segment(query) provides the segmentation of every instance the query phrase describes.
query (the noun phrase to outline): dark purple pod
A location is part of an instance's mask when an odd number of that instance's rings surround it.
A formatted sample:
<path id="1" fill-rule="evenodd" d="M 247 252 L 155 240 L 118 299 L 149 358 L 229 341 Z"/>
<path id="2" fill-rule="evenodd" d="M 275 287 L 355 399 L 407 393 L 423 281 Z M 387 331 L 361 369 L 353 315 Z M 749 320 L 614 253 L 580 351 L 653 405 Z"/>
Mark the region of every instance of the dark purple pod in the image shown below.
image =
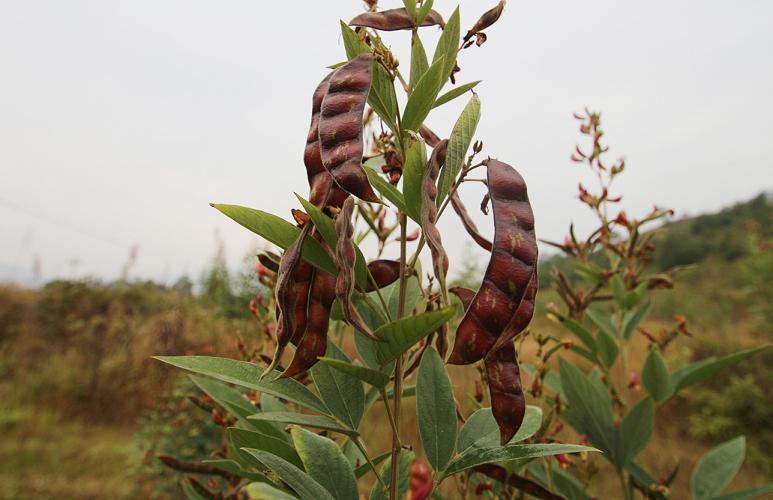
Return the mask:
<path id="1" fill-rule="evenodd" d="M 378 259 L 367 264 L 369 275 L 373 278 L 372 282 L 369 276 L 365 291 L 370 292 L 386 287 L 399 279 L 400 273 L 400 265 L 399 261 L 384 259 Z"/>
<path id="2" fill-rule="evenodd" d="M 492 412 L 500 430 L 500 441 L 502 445 L 507 444 L 514 436 L 522 424 L 526 406 L 525 397 L 521 386 L 520 373 L 514 343 L 510 341 L 488 353 L 484 359 L 484 365 L 490 393 Z"/>
<path id="3" fill-rule="evenodd" d="M 359 15 L 350 21 L 349 26 L 362 27 L 385 31 L 410 30 L 414 28 L 414 22 L 409 12 L 404 8 L 398 8 L 375 12 L 366 12 Z M 421 24 L 422 27 L 437 25 L 444 27 L 445 24 L 440 14 L 434 10 L 430 10 Z"/>
<path id="4" fill-rule="evenodd" d="M 523 298 L 537 263 L 537 246 L 534 231 L 534 219 L 523 178 L 510 166 L 497 160 L 487 160 L 489 194 L 493 211 L 495 234 L 491 256 L 483 281 L 457 329 L 454 347 L 447 362 L 454 364 L 470 364 L 482 359 L 494 345 L 514 316 Z"/>
<path id="5" fill-rule="evenodd" d="M 321 105 L 319 124 L 320 155 L 323 166 L 332 176 L 339 187 L 345 191 L 369 202 L 380 202 L 371 186 L 361 164 L 364 146 L 363 137 L 363 114 L 372 78 L 373 55 L 366 53 L 358 56 L 336 70 L 328 80 L 328 88 Z"/>

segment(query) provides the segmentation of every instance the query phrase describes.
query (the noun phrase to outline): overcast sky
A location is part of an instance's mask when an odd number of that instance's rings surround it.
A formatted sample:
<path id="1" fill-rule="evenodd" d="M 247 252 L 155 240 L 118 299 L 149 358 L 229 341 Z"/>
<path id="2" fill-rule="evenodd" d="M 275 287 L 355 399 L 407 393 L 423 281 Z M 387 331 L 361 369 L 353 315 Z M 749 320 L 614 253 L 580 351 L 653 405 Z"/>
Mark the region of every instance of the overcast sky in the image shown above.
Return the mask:
<path id="1" fill-rule="evenodd" d="M 43 279 L 87 274 L 108 279 L 119 275 L 133 245 L 140 247 L 132 276 L 171 280 L 184 273 L 196 276 L 214 254 L 216 231 L 225 242 L 229 263 L 235 266 L 259 239 L 210 208 L 209 201 L 234 203 L 268 210 L 288 218 L 294 191 L 308 191 L 301 157 L 309 120 L 311 93 L 329 65 L 344 59 L 337 20 L 350 18 L 364 10 L 360 1 L 160 0 L 0 0 L 0 280 L 29 280 L 36 260 Z M 617 186 L 629 213 L 643 214 L 655 203 L 683 215 L 715 210 L 773 187 L 773 2 L 759 1 L 510 1 L 501 21 L 488 31 L 489 42 L 461 54 L 459 81 L 484 80 L 478 88 L 483 113 L 476 137 L 485 141 L 485 153 L 517 166 L 528 182 L 540 238 L 562 239 L 571 220 L 586 228 L 591 220 L 576 198 L 577 182 L 590 179 L 567 159 L 579 137 L 572 112 L 587 106 L 602 110 L 612 157 L 625 156 L 628 168 Z M 453 263 L 463 257 L 466 240 L 458 223 L 450 218 L 440 226 Z M 428 122 L 441 135 L 448 135 L 465 98 L 442 107 Z M 466 28 L 495 1 L 461 0 L 462 27 Z M 386 37 L 407 69 L 406 44 L 399 35 Z M 432 51 L 438 30 L 424 27 L 425 45 Z M 456 2 L 436 0 L 436 8 L 447 18 Z M 492 227 L 484 216 L 476 215 L 485 232 Z M 382 0 L 382 7 L 397 7 L 402 2 Z"/>

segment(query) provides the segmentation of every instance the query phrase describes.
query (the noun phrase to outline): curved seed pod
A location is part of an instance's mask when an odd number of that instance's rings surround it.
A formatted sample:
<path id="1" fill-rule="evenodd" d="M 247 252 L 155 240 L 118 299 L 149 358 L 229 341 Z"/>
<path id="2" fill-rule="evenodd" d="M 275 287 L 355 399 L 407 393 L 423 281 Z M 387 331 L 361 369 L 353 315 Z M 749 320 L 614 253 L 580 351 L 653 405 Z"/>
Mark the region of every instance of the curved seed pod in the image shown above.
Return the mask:
<path id="1" fill-rule="evenodd" d="M 458 193 L 455 189 L 450 195 L 450 200 L 453 208 L 461 220 L 465 229 L 477 244 L 487 251 L 491 251 L 492 247 L 492 243 L 480 234 L 476 225 L 467 211 L 465 206 L 459 197 Z"/>
<path id="2" fill-rule="evenodd" d="M 419 130 L 419 134 L 428 146 L 434 148 L 440 143 L 441 139 L 430 129 L 426 125 L 422 125 Z"/>
<path id="3" fill-rule="evenodd" d="M 275 296 L 277 315 L 277 344 L 273 360 L 262 376 L 264 377 L 274 369 L 287 345 L 297 333 L 305 328 L 306 320 L 306 310 L 311 279 L 313 275 L 313 269 L 310 264 L 302 261 L 302 250 L 303 244 L 312 226 L 309 224 L 303 227 L 298 237 L 291 245 L 287 247 L 280 260 L 275 288 Z"/>
<path id="4" fill-rule="evenodd" d="M 346 199 L 341 210 L 336 219 L 335 227 L 338 238 L 335 251 L 335 262 L 338 273 L 335 283 L 335 294 L 341 303 L 344 319 L 356 329 L 374 340 L 379 340 L 371 330 L 364 322 L 355 308 L 351 300 L 355 281 L 354 271 L 356 256 L 355 248 L 352 240 L 354 227 L 351 220 L 353 213 L 354 201 L 351 197 Z"/>
<path id="5" fill-rule="evenodd" d="M 372 54 L 365 53 L 358 56 L 336 70 L 329 79 L 327 92 L 322 101 L 318 128 L 320 145 L 321 160 L 324 167 L 332 176 L 340 188 L 366 201 L 380 202 L 371 186 L 361 164 L 364 146 L 363 137 L 363 112 L 371 84 L 373 60 Z"/>
<path id="6" fill-rule="evenodd" d="M 412 29 L 414 25 L 412 17 L 405 8 L 398 8 L 375 12 L 367 12 L 359 15 L 350 21 L 349 26 L 362 27 L 385 31 L 408 30 Z M 430 10 L 421 24 L 422 27 L 437 25 L 444 27 L 445 24 L 440 14 L 434 10 Z"/>
<path id="7" fill-rule="evenodd" d="M 538 288 L 538 279 L 536 269 L 531 277 L 525 293 L 517 309 L 515 314 L 491 350 L 495 351 L 502 345 L 513 340 L 519 334 L 525 330 L 533 317 L 535 305 L 535 300 Z"/>
<path id="8" fill-rule="evenodd" d="M 465 311 L 468 309 L 476 293 L 476 292 L 467 288 L 461 287 L 453 287 L 449 288 L 449 292 L 457 296 L 460 300 Z"/>
<path id="9" fill-rule="evenodd" d="M 305 331 L 297 343 L 297 348 L 290 364 L 285 371 L 281 374 L 281 378 L 294 377 L 310 369 L 326 351 L 327 337 L 331 307 L 335 297 L 335 278 L 329 274 L 315 269 L 310 291 L 306 314 L 307 318 Z"/>
<path id="10" fill-rule="evenodd" d="M 495 232 L 491 257 L 480 288 L 466 312 L 457 330 L 454 347 L 448 362 L 454 364 L 469 364 L 482 359 L 494 345 L 514 316 L 528 286 L 537 262 L 537 249 L 533 213 L 528 200 L 526 185 L 522 177 L 511 166 L 496 160 L 487 160 L 488 189 L 493 209 Z"/>
<path id="11" fill-rule="evenodd" d="M 486 355 L 484 362 L 490 393 L 492 412 L 500 430 L 500 441 L 502 445 L 507 444 L 513 437 L 521 425 L 524 417 L 526 404 L 524 394 L 521 386 L 520 373 L 514 343 L 509 341 L 497 349 L 490 352 Z"/>
<path id="12" fill-rule="evenodd" d="M 482 14 L 481 16 L 475 24 L 467 33 L 464 38 L 464 42 L 468 41 L 475 35 L 494 24 L 500 17 L 503 11 L 505 4 L 505 0 L 500 0 L 498 5 Z"/>
<path id="13" fill-rule="evenodd" d="M 281 257 L 271 252 L 263 252 L 257 255 L 258 261 L 267 269 L 275 273 L 278 272 L 279 264 Z"/>
<path id="14" fill-rule="evenodd" d="M 312 111 L 311 122 L 304 153 L 304 163 L 306 167 L 308 180 L 310 187 L 309 202 L 321 209 L 328 204 L 339 208 L 348 194 L 337 186 L 332 177 L 325 168 L 322 162 L 319 137 L 319 129 L 320 111 L 324 97 L 327 93 L 330 79 L 334 72 L 330 72 L 315 89 L 312 100 Z"/>
<path id="15" fill-rule="evenodd" d="M 434 149 L 423 174 L 422 183 L 422 201 L 420 219 L 422 228 L 427 244 L 430 249 L 432 257 L 434 274 L 440 283 L 444 283 L 448 270 L 448 257 L 442 245 L 440 233 L 435 224 L 437 216 L 437 180 L 441 166 L 445 161 L 448 140 L 442 140 Z"/>
<path id="16" fill-rule="evenodd" d="M 368 279 L 368 282 L 364 292 L 371 292 L 385 287 L 393 283 L 399 279 L 400 271 L 400 265 L 399 261 L 380 259 L 371 262 L 367 264 L 368 271 L 373 280 Z"/>

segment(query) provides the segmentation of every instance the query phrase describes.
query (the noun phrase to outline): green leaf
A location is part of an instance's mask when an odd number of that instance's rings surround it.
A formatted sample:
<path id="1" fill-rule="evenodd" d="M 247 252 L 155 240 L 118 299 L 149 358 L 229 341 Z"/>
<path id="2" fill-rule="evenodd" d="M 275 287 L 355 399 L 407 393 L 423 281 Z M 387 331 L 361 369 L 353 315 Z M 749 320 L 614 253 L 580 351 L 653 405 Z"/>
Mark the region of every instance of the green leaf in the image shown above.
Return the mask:
<path id="1" fill-rule="evenodd" d="M 760 498 L 764 495 L 773 492 L 773 483 L 762 486 L 733 492 L 713 498 L 712 500 L 750 500 L 756 498 Z"/>
<path id="2" fill-rule="evenodd" d="M 707 358 L 691 364 L 675 372 L 672 378 L 675 392 L 679 391 L 690 385 L 703 381 L 719 372 L 740 362 L 769 347 L 769 344 L 742 351 L 740 351 L 718 359 L 713 357 Z"/>
<path id="3" fill-rule="evenodd" d="M 460 453 L 472 446 L 480 448 L 491 448 L 500 446 L 500 434 L 498 426 L 490 408 L 481 408 L 471 415 L 460 431 L 457 446 Z M 509 443 L 516 443 L 532 436 L 539 430 L 542 422 L 542 410 L 538 406 L 527 405 L 522 425 Z"/>
<path id="4" fill-rule="evenodd" d="M 472 141 L 480 116 L 480 101 L 477 96 L 473 95 L 455 124 L 448 142 L 445 165 L 441 171 L 438 181 L 438 193 L 437 202 L 439 207 L 449 193 L 466 160 L 467 152 Z"/>
<path id="5" fill-rule="evenodd" d="M 587 435 L 590 442 L 601 449 L 614 464 L 617 438 L 617 430 L 614 425 L 611 405 L 608 394 L 599 389 L 581 370 L 561 358 L 560 363 L 561 386 L 563 390 L 562 394 L 566 399 L 571 407 L 566 410 L 569 415 L 567 419 L 576 430 Z"/>
<path id="6" fill-rule="evenodd" d="M 410 145 L 406 153 L 406 158 L 403 167 L 403 194 L 407 215 L 415 221 L 420 221 L 422 200 L 421 191 L 421 184 L 425 166 L 427 162 L 426 147 L 423 141 L 417 140 Z"/>
<path id="7" fill-rule="evenodd" d="M 182 487 L 186 497 L 189 500 L 209 500 L 198 492 L 189 482 L 186 481 L 182 483 Z"/>
<path id="8" fill-rule="evenodd" d="M 406 211 L 405 201 L 402 194 L 398 189 L 381 176 L 379 172 L 380 167 L 384 164 L 384 160 L 383 156 L 377 156 L 366 161 L 363 165 L 365 166 L 364 170 L 367 175 L 370 182 L 374 188 L 397 208 L 402 211 Z"/>
<path id="9" fill-rule="evenodd" d="M 302 500 L 335 500 L 325 488 L 296 466 L 270 453 L 255 449 L 245 448 L 245 451 L 251 454 L 278 476 L 298 494 Z"/>
<path id="10" fill-rule="evenodd" d="M 336 370 L 324 363 L 318 363 L 311 368 L 311 375 L 323 401 L 331 411 L 333 415 L 353 429 L 357 429 L 363 417 L 365 397 L 362 383 L 356 378 L 341 371 Z M 326 353 L 328 357 L 349 364 L 350 360 L 334 343 L 328 341 Z"/>
<path id="11" fill-rule="evenodd" d="M 401 499 L 406 498 L 409 485 L 409 472 L 410 466 L 414 459 L 414 454 L 411 450 L 401 449 L 399 459 L 397 498 Z M 387 492 L 383 490 L 379 482 L 375 482 L 370 494 L 370 500 L 387 500 L 388 496 Z M 382 468 L 380 474 L 385 484 L 389 485 L 391 476 L 391 460 L 388 460 Z"/>
<path id="12" fill-rule="evenodd" d="M 550 476 L 548 476 L 545 466 L 539 462 L 531 462 L 527 467 L 530 475 L 532 475 L 537 482 L 549 490 L 557 492 L 568 500 L 591 500 L 592 497 L 585 491 L 586 487 L 577 479 L 573 475 L 554 464 L 550 464 Z"/>
<path id="13" fill-rule="evenodd" d="M 412 39 L 410 77 L 409 82 L 410 88 L 414 88 L 421 77 L 425 74 L 429 67 L 425 49 L 417 32 Z"/>
<path id="14" fill-rule="evenodd" d="M 619 352 L 618 346 L 615 338 L 611 336 L 603 330 L 599 330 L 596 338 L 596 342 L 599 356 L 606 367 L 611 367 L 615 362 L 618 356 Z"/>
<path id="15" fill-rule="evenodd" d="M 359 435 L 357 431 L 342 424 L 329 417 L 322 415 L 313 415 L 290 412 L 266 412 L 252 415 L 249 419 L 299 425 L 332 431 L 351 436 Z"/>
<path id="16" fill-rule="evenodd" d="M 358 479 L 362 477 L 366 474 L 372 471 L 370 464 L 365 462 L 355 469 L 355 477 Z M 387 451 L 371 459 L 374 465 L 378 465 L 391 456 L 391 451 Z"/>
<path id="17" fill-rule="evenodd" d="M 259 409 L 254 406 L 246 399 L 242 393 L 226 385 L 205 377 L 190 375 L 190 378 L 197 387 L 213 399 L 216 403 L 235 416 L 241 421 L 248 423 L 246 417 L 259 412 Z"/>
<path id="18" fill-rule="evenodd" d="M 250 500 L 296 500 L 296 497 L 285 492 L 267 483 L 252 483 L 243 488 Z"/>
<path id="19" fill-rule="evenodd" d="M 602 313 L 591 309 L 587 309 L 585 314 L 593 323 L 606 333 L 615 339 L 617 336 L 617 331 L 615 327 L 608 317 Z"/>
<path id="20" fill-rule="evenodd" d="M 624 467 L 631 475 L 634 484 L 651 492 L 650 495 L 653 500 L 666 500 L 667 498 L 664 494 L 654 487 L 659 485 L 659 482 L 645 469 L 633 461 L 629 461 Z"/>
<path id="21" fill-rule="evenodd" d="M 289 411 L 286 405 L 285 405 L 276 397 L 266 393 L 262 393 L 260 401 L 260 407 L 262 412 Z M 290 442 L 290 438 L 289 434 L 285 432 L 284 427 L 281 423 L 275 423 L 265 422 L 261 423 L 254 421 L 249 421 L 250 426 L 254 427 L 258 424 L 265 425 L 271 425 L 280 432 L 281 436 L 289 442 Z"/>
<path id="22" fill-rule="evenodd" d="M 322 401 L 301 383 L 291 379 L 270 380 L 276 373 L 277 377 L 280 372 L 274 372 L 263 380 L 259 380 L 264 370 L 260 367 L 247 362 L 224 358 L 204 356 L 157 356 L 156 359 L 174 366 L 197 373 L 209 376 L 222 381 L 273 395 L 293 402 L 324 414 L 328 414 L 328 409 Z"/>
<path id="23" fill-rule="evenodd" d="M 629 340 L 631 335 L 636 328 L 646 317 L 649 313 L 652 307 L 652 302 L 648 302 L 634 311 L 627 313 L 624 319 L 623 332 L 624 340 Z"/>
<path id="24" fill-rule="evenodd" d="M 412 346 L 447 322 L 455 314 L 455 307 L 447 307 L 439 310 L 406 317 L 383 326 L 374 332 L 381 342 L 374 343 L 376 348 L 375 354 L 378 364 L 382 366 L 392 361 L 405 352 Z"/>
<path id="25" fill-rule="evenodd" d="M 335 228 L 335 222 L 321 210 L 296 193 L 294 193 L 311 219 L 314 226 L 320 233 L 327 244 L 334 249 L 336 246 L 338 239 Z M 355 244 L 356 261 L 355 262 L 355 280 L 360 287 L 366 287 L 368 278 L 367 275 L 367 264 L 363 255 L 359 247 Z"/>
<path id="26" fill-rule="evenodd" d="M 358 365 L 353 363 L 327 357 L 320 357 L 319 361 L 329 366 L 334 369 L 363 381 L 377 388 L 383 388 L 389 383 L 390 377 L 382 372 Z"/>
<path id="27" fill-rule="evenodd" d="M 700 459 L 693 471 L 690 482 L 691 493 L 696 500 L 710 499 L 721 494 L 722 490 L 732 481 L 744 461 L 746 449 L 745 436 L 740 436 L 719 445 L 708 452 Z"/>
<path id="28" fill-rule="evenodd" d="M 416 14 L 416 4 L 415 0 L 403 0 L 403 3 L 407 11 L 412 19 L 415 18 Z"/>
<path id="29" fill-rule="evenodd" d="M 456 63 L 456 58 L 460 43 L 460 21 L 459 8 L 457 7 L 451 16 L 447 21 L 442 33 L 438 41 L 433 58 L 433 64 L 442 58 L 444 61 L 444 66 L 441 75 L 441 81 L 444 82 L 448 79 Z"/>
<path id="30" fill-rule="evenodd" d="M 600 451 L 591 447 L 567 444 L 520 444 L 494 448 L 486 448 L 482 449 L 475 447 L 470 448 L 451 462 L 443 474 L 444 478 L 479 465 L 495 462 L 503 462 L 571 453 L 576 453 L 586 451 Z"/>
<path id="31" fill-rule="evenodd" d="M 358 496 L 356 480 L 354 473 L 348 462 L 338 446 L 334 441 L 298 427 L 294 427 L 291 432 L 296 448 L 306 471 L 312 478 L 320 484 L 336 499 L 349 500 L 358 500 Z"/>
<path id="32" fill-rule="evenodd" d="M 665 401 L 673 395 L 674 391 L 673 383 L 664 358 L 657 350 L 651 350 L 646 360 L 642 372 L 642 383 L 656 402 L 661 403 Z"/>
<path id="33" fill-rule="evenodd" d="M 651 398 L 645 398 L 630 410 L 625 416 L 621 424 L 620 431 L 620 440 L 621 448 L 619 455 L 623 463 L 627 463 L 632 460 L 645 448 L 651 437 L 654 427 L 654 413 L 655 409 L 654 404 Z"/>
<path id="34" fill-rule="evenodd" d="M 220 211 L 244 227 L 283 249 L 285 249 L 297 239 L 301 231 L 298 227 L 279 217 L 262 211 L 235 205 L 213 204 L 212 206 Z M 303 258 L 318 268 L 335 276 L 337 272 L 333 260 L 318 242 L 312 238 L 306 238 L 303 247 Z"/>
<path id="35" fill-rule="evenodd" d="M 457 433 L 456 414 L 453 392 L 443 361 L 438 353 L 433 347 L 429 347 L 423 354 L 419 368 L 416 386 L 417 394 L 417 412 L 420 437 L 429 464 L 436 470 L 442 470 L 451 458 L 455 449 Z"/>
<path id="36" fill-rule="evenodd" d="M 280 457 L 297 466 L 302 468 L 302 462 L 296 451 L 288 441 L 269 434 L 232 427 L 228 429 L 228 439 L 239 452 L 242 459 L 246 458 L 250 460 L 254 461 L 254 457 L 241 451 L 244 448 L 254 448 L 268 452 Z"/>
<path id="37" fill-rule="evenodd" d="M 444 67 L 444 58 L 442 57 L 433 62 L 433 63 L 416 84 L 409 97 L 404 110 L 401 123 L 403 131 L 408 130 L 418 131 L 432 108 L 444 81 L 442 74 Z"/>
<path id="38" fill-rule="evenodd" d="M 586 328 L 576 321 L 567 317 L 560 316 L 558 318 L 562 324 L 564 326 L 577 336 L 580 340 L 589 350 L 594 355 L 596 354 L 597 348 L 595 339 L 591 332 L 589 332 Z"/>
<path id="39" fill-rule="evenodd" d="M 475 87 L 482 81 L 480 80 L 462 84 L 445 93 L 436 99 L 433 105 L 433 109 L 438 107 L 456 98 L 461 96 Z"/>
<path id="40" fill-rule="evenodd" d="M 433 5 L 433 0 L 425 0 L 419 9 L 416 20 L 416 25 L 420 26 L 429 12 Z"/>
<path id="41" fill-rule="evenodd" d="M 207 459 L 202 461 L 202 463 L 223 470 L 240 477 L 253 481 L 265 482 L 269 480 L 262 474 L 245 470 L 236 460 L 226 459 Z"/>

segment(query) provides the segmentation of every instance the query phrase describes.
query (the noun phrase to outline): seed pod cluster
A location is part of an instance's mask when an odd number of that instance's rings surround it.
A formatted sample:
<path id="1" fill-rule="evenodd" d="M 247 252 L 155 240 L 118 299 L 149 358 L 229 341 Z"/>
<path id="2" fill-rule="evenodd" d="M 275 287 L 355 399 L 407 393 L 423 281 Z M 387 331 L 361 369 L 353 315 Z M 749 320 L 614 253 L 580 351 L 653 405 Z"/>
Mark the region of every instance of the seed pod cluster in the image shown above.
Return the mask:
<path id="1" fill-rule="evenodd" d="M 493 210 L 495 233 L 490 260 L 481 286 L 468 308 L 457 330 L 454 347 L 448 361 L 454 364 L 470 364 L 482 359 L 494 345 L 514 316 L 528 286 L 537 262 L 537 248 L 534 230 L 534 220 L 524 180 L 511 166 L 496 160 L 488 160 L 486 164 L 489 193 Z"/>
<path id="2" fill-rule="evenodd" d="M 372 79 L 373 56 L 369 52 L 358 56 L 336 70 L 330 77 L 327 90 L 322 101 L 318 128 L 321 158 L 324 167 L 332 176 L 340 188 L 368 202 L 380 202 L 371 186 L 361 164 L 364 146 L 363 137 L 363 114 Z"/>
<path id="3" fill-rule="evenodd" d="M 432 256 L 434 274 L 440 283 L 444 283 L 448 270 L 449 265 L 447 255 L 443 246 L 440 233 L 435 224 L 437 217 L 437 180 L 441 167 L 445 162 L 448 140 L 443 140 L 434 148 L 423 174 L 421 195 L 422 199 L 420 218 L 423 233 Z"/>
<path id="4" fill-rule="evenodd" d="M 335 252 L 335 262 L 338 273 L 335 283 L 335 294 L 341 304 L 344 319 L 356 329 L 374 340 L 379 340 L 368 326 L 363 321 L 352 302 L 352 294 L 354 290 L 356 253 L 353 241 L 353 225 L 351 219 L 353 214 L 354 202 L 353 198 L 347 198 L 340 212 L 337 217 L 335 226 L 338 239 Z"/>
<path id="5" fill-rule="evenodd" d="M 408 30 L 414 28 L 414 21 L 408 11 L 404 8 L 398 8 L 375 12 L 367 12 L 359 15 L 350 21 L 349 26 L 362 27 L 385 31 Z M 443 27 L 445 24 L 440 14 L 434 10 L 430 10 L 422 22 L 420 26 L 424 27 L 436 25 Z"/>

